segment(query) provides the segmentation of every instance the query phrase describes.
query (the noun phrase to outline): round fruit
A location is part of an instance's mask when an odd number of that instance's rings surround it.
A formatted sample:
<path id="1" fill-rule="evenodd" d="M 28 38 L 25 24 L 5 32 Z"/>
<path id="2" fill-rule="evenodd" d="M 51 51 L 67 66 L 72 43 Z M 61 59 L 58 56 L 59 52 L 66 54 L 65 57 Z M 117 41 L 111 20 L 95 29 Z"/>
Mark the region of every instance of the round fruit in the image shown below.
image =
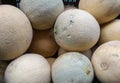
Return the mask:
<path id="1" fill-rule="evenodd" d="M 17 8 L 13 6 L 7 5 L 1 5 L 0 8 L 0 60 L 9 60 L 17 57 L 24 53 L 28 48 L 32 40 L 32 28 L 30 22 L 26 16 L 22 11 Z"/>
<path id="2" fill-rule="evenodd" d="M 120 40 L 120 20 L 119 19 L 115 19 L 117 20 L 112 21 L 109 23 L 108 23 L 103 26 L 102 25 L 101 31 L 99 44 L 105 43 L 111 41 L 116 40 Z"/>
<path id="3" fill-rule="evenodd" d="M 99 25 L 93 16 L 87 12 L 82 10 L 76 9 L 72 9 L 70 10 L 64 11 L 57 19 L 57 20 L 54 27 L 54 34 L 56 41 L 60 46 L 62 48 L 68 51 L 84 51 L 89 49 L 95 45 L 99 38 L 100 33 L 100 29 Z"/>
<path id="4" fill-rule="evenodd" d="M 95 16 L 95 17 L 98 21 L 101 25 L 102 24 L 110 21 L 117 17 L 120 13 L 120 0 L 80 0 L 79 4 L 79 8 L 85 10 L 89 12 L 94 16 Z"/>
<path id="5" fill-rule="evenodd" d="M 58 15 L 64 11 L 64 7 L 63 2 L 62 0 L 21 0 L 20 4 L 20 8 L 29 18 L 33 26 L 33 28 L 40 30 L 44 30 L 52 27 L 53 26 L 56 19 Z"/>
<path id="6" fill-rule="evenodd" d="M 58 50 L 58 46 L 57 43 L 56 43 L 52 33 L 53 33 L 53 30 L 44 30 L 40 31 L 34 30 L 32 43 L 31 44 L 29 48 L 29 52 L 40 54 L 45 57 L 49 57 L 54 55 L 57 51 Z"/>
<path id="7" fill-rule="evenodd" d="M 96 75 L 99 80 L 103 83 L 119 83 L 120 81 L 120 75 L 119 77 L 120 73 L 120 68 L 119 70 L 120 66 L 120 41 L 112 41 L 105 43 L 98 47 L 96 51 L 94 53 L 92 57 L 92 62 L 95 72 Z"/>
<path id="8" fill-rule="evenodd" d="M 8 83 L 50 83 L 50 68 L 49 64 L 45 58 L 40 55 L 36 54 L 26 54 L 16 59 L 9 64 L 5 72 L 5 82 Z"/>
<path id="9" fill-rule="evenodd" d="M 66 53 L 61 56 L 57 58 L 53 64 L 52 69 L 52 78 L 54 83 L 91 83 L 93 79 L 94 75 L 93 69 L 91 63 L 87 57 L 82 54 L 75 52 L 70 52 Z"/>

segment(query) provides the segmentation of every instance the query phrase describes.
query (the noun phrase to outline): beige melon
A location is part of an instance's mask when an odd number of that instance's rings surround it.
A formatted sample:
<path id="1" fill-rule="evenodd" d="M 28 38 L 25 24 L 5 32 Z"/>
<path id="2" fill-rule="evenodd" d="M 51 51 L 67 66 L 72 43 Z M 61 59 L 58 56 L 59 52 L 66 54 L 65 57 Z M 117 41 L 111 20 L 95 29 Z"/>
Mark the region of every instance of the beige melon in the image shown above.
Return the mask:
<path id="1" fill-rule="evenodd" d="M 120 68 L 119 70 L 120 66 L 120 41 L 111 41 L 106 43 L 105 43 L 98 47 L 96 51 L 94 53 L 92 57 L 92 62 L 95 72 L 96 75 L 99 80 L 103 83 L 119 83 L 120 81 Z"/>
<path id="2" fill-rule="evenodd" d="M 92 83 L 92 82 L 94 75 L 93 69 L 90 61 L 87 57 L 82 54 L 81 54 L 77 52 L 70 52 L 66 53 L 57 58 L 53 64 L 52 69 L 52 75 L 53 83 Z"/>
<path id="3" fill-rule="evenodd" d="M 102 24 L 110 21 L 117 17 L 120 13 L 120 0 L 80 0 L 79 4 L 79 8 L 85 10 L 89 12 L 94 16 L 95 16 L 95 17 L 100 24 Z"/>
<path id="4" fill-rule="evenodd" d="M 90 60 L 92 56 L 92 52 L 91 49 L 81 52 L 78 52 L 84 54 L 86 56 L 87 56 Z M 63 54 L 69 52 L 61 48 L 59 48 L 58 52 L 58 56 L 62 55 Z"/>
<path id="5" fill-rule="evenodd" d="M 57 51 L 58 50 L 58 46 L 56 42 L 55 41 L 53 33 L 53 30 L 44 30 L 40 31 L 34 30 L 32 43 L 31 44 L 29 48 L 29 52 L 40 54 L 44 56 L 45 57 L 50 57 L 54 55 Z"/>
<path id="6" fill-rule="evenodd" d="M 36 54 L 24 54 L 24 55 L 16 59 L 9 64 L 5 72 L 5 82 L 8 83 L 50 83 L 50 67 L 48 62 L 43 56 Z"/>
<path id="7" fill-rule="evenodd" d="M 30 22 L 26 16 L 22 11 L 17 8 L 13 6 L 7 5 L 1 5 L 0 8 L 0 60 L 9 60 L 17 57 L 24 53 L 28 48 L 31 42 L 32 38 L 32 28 Z"/>
<path id="8" fill-rule="evenodd" d="M 95 45 L 99 38 L 100 32 L 100 28 L 98 23 L 94 17 L 92 15 L 85 11 L 77 9 L 73 9 L 65 11 L 57 18 L 57 20 L 54 27 L 54 34 L 56 41 L 60 47 L 68 51 L 84 51 L 89 49 Z"/>
<path id="9" fill-rule="evenodd" d="M 117 19 L 113 21 L 104 25 L 105 26 L 102 26 L 101 30 L 101 34 L 99 44 L 105 43 L 111 41 L 116 40 L 120 40 L 120 20 L 118 19 Z"/>
<path id="10" fill-rule="evenodd" d="M 40 30 L 44 30 L 52 27 L 53 26 L 56 19 L 58 15 L 64 11 L 64 7 L 63 2 L 62 0 L 21 0 L 20 5 L 20 9 L 28 16 L 31 21 L 32 24 L 34 28 Z"/>

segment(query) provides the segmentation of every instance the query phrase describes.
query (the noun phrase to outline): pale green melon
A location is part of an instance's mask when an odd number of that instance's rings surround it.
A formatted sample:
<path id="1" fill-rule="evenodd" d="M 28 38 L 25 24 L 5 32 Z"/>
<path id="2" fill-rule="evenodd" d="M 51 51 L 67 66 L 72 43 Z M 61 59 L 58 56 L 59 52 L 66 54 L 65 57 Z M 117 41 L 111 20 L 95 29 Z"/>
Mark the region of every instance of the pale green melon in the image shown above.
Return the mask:
<path id="1" fill-rule="evenodd" d="M 80 53 L 76 52 L 69 52 L 67 53 L 66 53 L 58 57 L 53 64 L 52 69 L 52 75 L 53 83 L 92 83 L 92 82 L 94 75 L 93 68 L 89 59 L 84 55 Z"/>
<path id="2" fill-rule="evenodd" d="M 54 34 L 57 44 L 62 48 L 68 51 L 81 51 L 79 52 L 87 50 L 94 46 L 97 42 L 99 38 L 100 34 L 100 27 L 97 21 L 96 20 L 92 15 L 85 11 L 77 9 L 72 9 L 65 11 L 58 17 L 54 27 Z"/>
<path id="3" fill-rule="evenodd" d="M 56 19 L 58 15 L 64 11 L 64 5 L 62 0 L 21 0 L 20 4 L 20 8 L 29 18 L 33 26 L 33 28 L 40 30 L 44 30 L 52 27 L 53 26 Z"/>

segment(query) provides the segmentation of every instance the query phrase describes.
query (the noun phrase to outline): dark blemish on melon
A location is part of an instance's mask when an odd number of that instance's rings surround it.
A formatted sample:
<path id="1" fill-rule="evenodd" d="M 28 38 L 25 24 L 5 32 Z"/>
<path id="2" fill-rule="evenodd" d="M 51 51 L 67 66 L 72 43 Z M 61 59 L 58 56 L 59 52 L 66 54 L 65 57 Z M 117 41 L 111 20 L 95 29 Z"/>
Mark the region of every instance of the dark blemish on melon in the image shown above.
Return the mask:
<path id="1" fill-rule="evenodd" d="M 71 38 L 71 35 L 69 34 L 68 33 L 67 38 Z"/>
<path id="2" fill-rule="evenodd" d="M 100 65 L 102 69 L 103 70 L 107 70 L 108 68 L 108 64 L 106 62 L 102 62 Z"/>
<path id="3" fill-rule="evenodd" d="M 57 35 L 58 33 L 58 29 L 56 25 L 54 29 L 54 34 Z"/>
<path id="4" fill-rule="evenodd" d="M 74 23 L 73 20 L 70 20 L 70 24 Z"/>
<path id="5" fill-rule="evenodd" d="M 92 74 L 91 73 L 90 69 L 91 69 L 89 65 L 85 68 L 85 72 L 88 77 Z"/>
<path id="6" fill-rule="evenodd" d="M 86 71 L 86 74 L 89 75 L 90 74 L 90 70 Z"/>
<path id="7" fill-rule="evenodd" d="M 64 26 L 63 31 L 67 30 L 67 27 L 65 27 Z"/>
<path id="8" fill-rule="evenodd" d="M 72 78 L 71 83 L 74 83 L 74 80 Z"/>

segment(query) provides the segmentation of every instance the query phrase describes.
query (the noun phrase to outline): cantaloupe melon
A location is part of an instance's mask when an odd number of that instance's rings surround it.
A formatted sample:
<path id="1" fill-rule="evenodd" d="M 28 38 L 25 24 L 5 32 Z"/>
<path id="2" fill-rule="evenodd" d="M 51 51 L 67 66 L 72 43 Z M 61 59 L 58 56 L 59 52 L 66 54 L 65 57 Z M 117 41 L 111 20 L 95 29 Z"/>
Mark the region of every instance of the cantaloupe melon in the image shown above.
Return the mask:
<path id="1" fill-rule="evenodd" d="M 25 54 L 20 57 L 12 61 L 8 66 L 5 72 L 5 82 L 8 83 L 50 83 L 50 67 L 48 62 L 43 56 L 36 54 Z"/>
<path id="2" fill-rule="evenodd" d="M 87 11 L 93 15 L 94 17 L 95 15 L 95 17 L 100 24 L 102 24 L 110 21 L 117 17 L 120 13 L 120 0 L 80 0 L 79 4 L 79 8 Z"/>
<path id="3" fill-rule="evenodd" d="M 92 57 L 92 62 L 95 72 L 96 75 L 99 80 L 103 83 L 119 83 L 120 81 L 120 68 L 119 70 L 120 66 L 120 41 L 112 41 L 105 43 L 98 47 L 94 53 Z"/>
<path id="4" fill-rule="evenodd" d="M 89 49 L 95 45 L 99 38 L 100 32 L 100 28 L 98 23 L 94 17 L 92 15 L 85 11 L 77 9 L 73 9 L 65 11 L 57 18 L 57 20 L 54 27 L 54 34 L 56 41 L 60 47 L 68 51 L 84 51 Z"/>
<path id="5" fill-rule="evenodd" d="M 10 5 L 1 5 L 0 8 L 0 60 L 9 60 L 17 57 L 24 53 L 28 48 L 32 40 L 32 28 L 30 22 L 26 16 L 22 11 L 15 7 Z"/>
<path id="6" fill-rule="evenodd" d="M 111 22 L 106 24 L 103 26 L 102 25 L 101 31 L 99 43 L 100 44 L 104 43 L 115 40 L 120 40 L 120 20 L 118 19 L 112 21 Z"/>
<path id="7" fill-rule="evenodd" d="M 82 54 L 81 54 L 77 52 L 69 52 L 67 53 L 66 53 L 61 56 L 57 58 L 53 64 L 52 69 L 52 75 L 53 83 L 92 83 L 92 82 L 94 75 L 93 69 L 90 61 L 87 57 Z"/>
<path id="8" fill-rule="evenodd" d="M 41 30 L 43 31 L 34 30 L 32 43 L 31 44 L 28 51 L 34 53 L 40 54 L 45 57 L 50 57 L 54 55 L 57 51 L 58 50 L 58 46 L 54 38 L 53 31 L 54 30 L 49 29 L 51 30 Z"/>
<path id="9" fill-rule="evenodd" d="M 64 11 L 64 7 L 63 2 L 62 0 L 21 0 L 20 4 L 20 8 L 29 18 L 30 19 L 33 26 L 33 28 L 40 30 L 44 30 L 52 27 L 53 26 L 56 19 L 58 15 Z"/>

